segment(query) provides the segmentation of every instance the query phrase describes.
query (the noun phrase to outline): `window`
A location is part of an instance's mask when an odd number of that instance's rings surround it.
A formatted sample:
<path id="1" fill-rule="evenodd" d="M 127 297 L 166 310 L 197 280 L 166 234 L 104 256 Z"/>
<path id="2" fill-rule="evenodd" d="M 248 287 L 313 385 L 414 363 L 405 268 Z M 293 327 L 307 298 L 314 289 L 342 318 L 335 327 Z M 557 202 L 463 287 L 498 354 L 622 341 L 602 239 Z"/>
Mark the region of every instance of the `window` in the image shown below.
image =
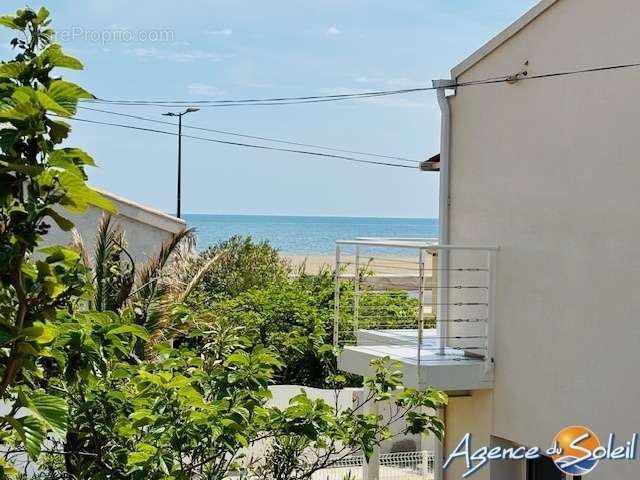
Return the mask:
<path id="1" fill-rule="evenodd" d="M 538 459 L 527 461 L 527 480 L 581 480 L 581 477 L 568 477 L 559 470 L 551 459 L 547 457 L 541 457 Z"/>

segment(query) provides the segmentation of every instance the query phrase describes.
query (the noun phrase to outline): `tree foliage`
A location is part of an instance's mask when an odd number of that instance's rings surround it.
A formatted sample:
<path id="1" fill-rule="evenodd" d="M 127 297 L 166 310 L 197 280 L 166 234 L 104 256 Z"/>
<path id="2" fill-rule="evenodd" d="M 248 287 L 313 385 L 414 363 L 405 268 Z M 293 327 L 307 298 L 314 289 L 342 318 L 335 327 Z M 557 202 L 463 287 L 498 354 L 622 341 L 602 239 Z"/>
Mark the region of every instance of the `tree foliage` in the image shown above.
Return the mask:
<path id="1" fill-rule="evenodd" d="M 20 445 L 33 457 L 37 456 L 47 435 L 64 439 L 68 406 L 64 399 L 47 389 L 48 372 L 54 369 L 66 369 L 72 362 L 65 345 L 53 346 L 54 340 L 64 337 L 71 341 L 70 331 L 78 325 L 68 314 L 87 293 L 86 270 L 77 252 L 58 246 L 38 247 L 54 221 L 63 230 L 71 230 L 72 224 L 62 211 L 83 212 L 91 205 L 113 211 L 110 202 L 86 184 L 86 168 L 94 165 L 93 159 L 79 148 L 59 147 L 69 134 L 70 126 L 61 119 L 74 115 L 79 100 L 93 98 L 91 94 L 76 84 L 54 77 L 51 72 L 56 68 L 82 69 L 80 61 L 64 54 L 60 46 L 51 43 L 52 33 L 48 11 L 43 7 L 36 12 L 30 9 L 20 10 L 14 15 L 0 17 L 0 24 L 13 30 L 19 35 L 10 42 L 17 51 L 15 59 L 0 64 L 0 373 L 0 400 L 9 406 L 9 412 L 0 418 L 0 443 L 11 445 Z M 12 467 L 2 464 L 5 472 Z"/>

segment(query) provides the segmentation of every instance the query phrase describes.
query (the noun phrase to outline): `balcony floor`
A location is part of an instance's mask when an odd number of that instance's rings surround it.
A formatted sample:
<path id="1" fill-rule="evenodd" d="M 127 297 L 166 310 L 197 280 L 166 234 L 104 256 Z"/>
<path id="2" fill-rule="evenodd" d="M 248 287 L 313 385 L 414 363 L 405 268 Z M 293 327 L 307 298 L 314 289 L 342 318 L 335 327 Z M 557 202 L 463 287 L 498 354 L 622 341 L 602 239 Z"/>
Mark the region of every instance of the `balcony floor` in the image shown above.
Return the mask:
<path id="1" fill-rule="evenodd" d="M 388 357 L 399 362 L 403 369 L 405 386 L 423 388 L 429 386 L 450 391 L 488 389 L 493 388 L 493 376 L 491 371 L 487 372 L 484 359 L 467 355 L 459 349 L 446 348 L 444 356 L 440 354 L 437 348 L 436 329 L 424 330 L 423 348 L 420 353 L 421 359 L 418 367 L 417 330 L 363 330 L 358 332 L 358 346 L 346 346 L 339 357 L 338 368 L 344 371 L 364 376 L 372 374 L 370 362 L 378 358 Z"/>

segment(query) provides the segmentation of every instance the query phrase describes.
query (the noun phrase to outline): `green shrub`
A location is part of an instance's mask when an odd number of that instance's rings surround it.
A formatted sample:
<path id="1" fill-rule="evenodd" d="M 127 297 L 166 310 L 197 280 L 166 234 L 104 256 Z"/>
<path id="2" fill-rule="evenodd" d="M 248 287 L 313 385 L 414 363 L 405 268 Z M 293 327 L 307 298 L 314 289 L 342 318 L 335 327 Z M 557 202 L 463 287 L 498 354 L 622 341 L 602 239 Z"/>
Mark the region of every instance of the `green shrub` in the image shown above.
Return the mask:
<path id="1" fill-rule="evenodd" d="M 276 383 L 324 387 L 326 377 L 330 374 L 326 363 L 318 352 L 322 345 L 331 341 L 332 310 L 321 305 L 313 289 L 308 289 L 302 282 L 293 281 L 260 289 L 254 289 L 243 293 L 234 298 L 220 302 L 214 308 L 215 321 L 224 322 L 242 327 L 243 334 L 254 342 L 274 348 L 283 361 L 284 366 L 276 372 L 274 379 Z"/>
<path id="2" fill-rule="evenodd" d="M 332 386 L 329 376 L 335 369 L 335 358 L 323 355 L 320 349 L 323 344 L 333 343 L 335 287 L 333 272 L 325 270 L 313 275 L 303 275 L 260 288 L 255 288 L 231 298 L 227 298 L 207 306 L 205 310 L 211 314 L 210 321 L 242 328 L 243 334 L 254 343 L 269 346 L 275 350 L 283 361 L 284 367 L 276 372 L 274 379 L 276 383 L 326 388 Z M 390 329 L 416 328 L 416 316 L 418 300 L 405 293 L 398 291 L 371 294 L 364 291 L 361 298 L 361 305 L 375 308 L 376 315 L 360 321 L 359 328 L 378 328 L 382 325 Z M 353 312 L 347 308 L 341 311 L 341 341 L 356 343 L 353 334 Z M 341 302 L 345 305 L 353 302 L 354 288 L 352 282 L 343 282 L 341 286 Z M 346 383 L 351 386 L 361 385 L 361 379 L 356 376 L 346 376 Z"/>
<path id="3" fill-rule="evenodd" d="M 216 265 L 207 272 L 200 285 L 199 292 L 204 296 L 205 300 L 235 297 L 254 288 L 261 288 L 286 282 L 290 269 L 287 263 L 269 243 L 265 241 L 256 243 L 249 237 L 233 236 L 227 240 L 210 247 L 199 256 L 197 267 L 223 252 L 224 253 Z"/>

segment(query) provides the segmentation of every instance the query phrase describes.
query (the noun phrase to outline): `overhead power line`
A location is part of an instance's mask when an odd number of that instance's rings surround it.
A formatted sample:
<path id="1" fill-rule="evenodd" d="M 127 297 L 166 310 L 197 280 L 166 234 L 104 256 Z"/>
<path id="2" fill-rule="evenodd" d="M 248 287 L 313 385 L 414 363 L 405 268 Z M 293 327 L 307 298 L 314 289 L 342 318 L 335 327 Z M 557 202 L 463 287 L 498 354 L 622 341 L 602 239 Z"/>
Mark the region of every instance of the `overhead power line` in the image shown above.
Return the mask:
<path id="1" fill-rule="evenodd" d="M 296 102 L 305 103 L 317 101 L 332 101 L 356 98 L 365 98 L 377 96 L 383 96 L 404 94 L 432 90 L 432 87 L 423 87 L 419 88 L 405 89 L 382 91 L 375 91 L 346 94 L 322 95 L 315 95 L 292 97 L 280 97 L 256 99 L 222 100 L 115 100 L 97 98 L 89 101 L 94 102 L 116 104 L 155 105 L 159 104 L 181 106 L 185 104 L 203 105 L 214 104 L 218 105 L 239 104 L 269 104 L 283 102 Z"/>
<path id="2" fill-rule="evenodd" d="M 153 106 L 166 108 L 171 107 L 186 107 L 196 105 L 200 107 L 251 106 L 286 105 L 328 102 L 372 98 L 384 96 L 416 93 L 436 90 L 436 87 L 422 87 L 409 89 L 364 92 L 360 93 L 328 95 L 316 95 L 254 99 L 218 100 L 112 100 L 99 98 L 86 101 L 91 102 L 122 106 Z M 627 63 L 607 66 L 534 75 L 519 76 L 516 80 L 520 81 L 551 78 L 640 67 L 640 63 Z M 513 74 L 502 76 L 453 84 L 449 88 L 458 88 L 492 84 L 507 83 L 513 81 Z"/>
<path id="3" fill-rule="evenodd" d="M 315 152 L 293 149 L 289 149 L 259 145 L 228 141 L 183 134 L 182 137 L 205 141 L 214 143 L 272 151 L 276 151 L 328 158 L 337 159 L 358 163 L 412 169 L 419 169 L 419 166 L 415 166 L 388 162 L 361 159 L 353 157 Z M 108 122 L 104 122 L 70 116 L 69 120 L 92 124 L 110 126 L 141 131 L 172 136 L 177 136 L 177 133 L 143 127 Z"/>
<path id="4" fill-rule="evenodd" d="M 305 100 L 277 101 L 248 102 L 242 101 L 220 101 L 216 102 L 198 101 L 179 103 L 174 103 L 169 102 L 161 103 L 157 102 L 153 103 L 137 102 L 131 101 L 127 102 L 117 101 L 104 101 L 100 99 L 87 100 L 85 101 L 111 105 L 122 106 L 146 106 L 168 108 L 186 108 L 192 106 L 197 106 L 198 108 L 221 107 L 257 106 L 294 105 L 299 104 L 322 103 L 353 99 L 372 98 L 412 92 L 383 92 L 377 93 L 350 96 L 328 97 L 323 97 Z M 422 89 L 415 89 L 412 91 L 426 91 L 433 90 L 433 88 L 426 88 Z"/>
<path id="5" fill-rule="evenodd" d="M 379 158 L 383 158 L 417 164 L 421 161 L 409 159 L 404 157 L 387 155 L 343 149 L 313 144 L 303 143 L 267 137 L 244 134 L 234 132 L 183 124 L 183 128 L 227 135 L 238 137 L 284 144 L 312 148 L 336 152 L 353 154 Z M 101 113 L 140 120 L 159 124 L 175 126 L 174 123 L 142 116 L 128 114 L 84 106 L 80 106 L 80 109 Z"/>

